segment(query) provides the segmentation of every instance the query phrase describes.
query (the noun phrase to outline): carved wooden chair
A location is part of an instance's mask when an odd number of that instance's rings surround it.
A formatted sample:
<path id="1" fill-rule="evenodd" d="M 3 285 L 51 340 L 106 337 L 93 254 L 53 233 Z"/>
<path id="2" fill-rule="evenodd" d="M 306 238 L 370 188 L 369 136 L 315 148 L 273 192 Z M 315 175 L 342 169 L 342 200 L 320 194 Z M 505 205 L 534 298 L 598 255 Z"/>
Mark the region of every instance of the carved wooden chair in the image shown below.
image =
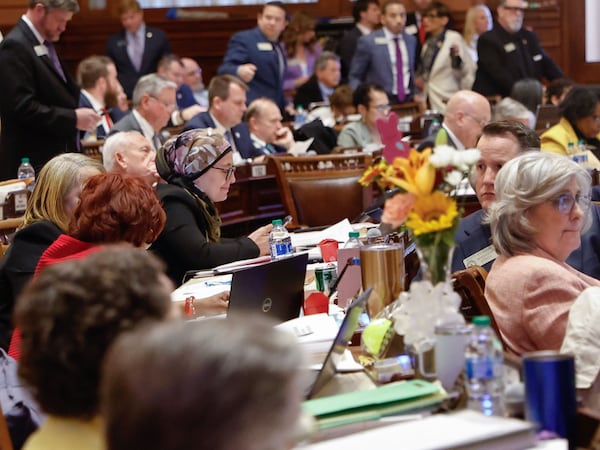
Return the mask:
<path id="1" fill-rule="evenodd" d="M 102 161 L 102 148 L 104 144 L 104 140 L 96 140 L 98 141 L 82 142 L 82 152 L 86 155 L 99 161 Z"/>
<path id="2" fill-rule="evenodd" d="M 366 152 L 348 155 L 344 154 L 294 157 L 290 156 L 278 156 L 270 157 L 270 163 L 275 166 L 278 183 L 286 212 L 292 216 L 292 226 L 320 226 L 331 225 L 345 218 L 353 219 L 361 214 L 365 207 L 371 204 L 374 197 L 373 191 L 358 184 L 358 180 L 365 170 L 372 162 L 372 156 Z"/>

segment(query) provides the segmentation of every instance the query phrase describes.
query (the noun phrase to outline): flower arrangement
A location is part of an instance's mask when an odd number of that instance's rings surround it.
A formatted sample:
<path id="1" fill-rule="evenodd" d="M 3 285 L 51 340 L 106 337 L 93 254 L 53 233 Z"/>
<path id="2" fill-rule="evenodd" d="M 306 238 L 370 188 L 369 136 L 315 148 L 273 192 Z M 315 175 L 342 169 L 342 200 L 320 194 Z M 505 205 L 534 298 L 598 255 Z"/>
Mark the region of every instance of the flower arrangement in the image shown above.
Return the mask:
<path id="1" fill-rule="evenodd" d="M 434 285 L 446 279 L 449 256 L 454 246 L 454 235 L 460 219 L 459 209 L 455 194 L 460 184 L 480 156 L 477 149 L 457 150 L 448 146 L 438 146 L 434 148 L 427 148 L 420 152 L 412 148 L 407 157 L 396 157 L 390 165 L 384 159 L 367 169 L 359 181 L 362 185 L 367 186 L 374 182 L 384 190 L 396 190 L 396 194 L 386 200 L 382 220 L 396 228 L 407 229 L 421 254 L 422 270 Z"/>

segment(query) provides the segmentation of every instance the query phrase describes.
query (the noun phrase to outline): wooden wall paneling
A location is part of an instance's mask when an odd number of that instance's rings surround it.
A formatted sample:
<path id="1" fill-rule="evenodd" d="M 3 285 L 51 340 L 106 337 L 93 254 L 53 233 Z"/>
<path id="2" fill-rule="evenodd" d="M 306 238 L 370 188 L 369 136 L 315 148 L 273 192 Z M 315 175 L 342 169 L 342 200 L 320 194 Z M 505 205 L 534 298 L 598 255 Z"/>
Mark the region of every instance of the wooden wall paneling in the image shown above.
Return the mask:
<path id="1" fill-rule="evenodd" d="M 564 3 L 564 12 L 561 25 L 565 36 L 566 60 L 565 70 L 569 77 L 578 83 L 591 84 L 600 84 L 600 62 L 588 63 L 585 60 L 585 0 L 570 0 Z"/>

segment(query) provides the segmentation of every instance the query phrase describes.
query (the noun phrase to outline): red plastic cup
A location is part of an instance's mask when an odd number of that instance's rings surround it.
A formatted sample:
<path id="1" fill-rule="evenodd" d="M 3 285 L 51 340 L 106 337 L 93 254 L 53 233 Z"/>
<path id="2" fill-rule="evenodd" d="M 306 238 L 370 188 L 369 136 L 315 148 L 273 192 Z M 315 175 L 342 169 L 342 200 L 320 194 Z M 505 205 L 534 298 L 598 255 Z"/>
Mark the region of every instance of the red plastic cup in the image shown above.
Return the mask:
<path id="1" fill-rule="evenodd" d="M 337 240 L 333 239 L 323 239 L 318 245 L 320 248 L 322 257 L 324 262 L 332 262 L 337 261 L 337 256 L 338 244 Z"/>
<path id="2" fill-rule="evenodd" d="M 328 313 L 329 303 L 329 299 L 326 295 L 321 292 L 312 292 L 309 296 L 305 298 L 303 307 L 305 315 L 317 314 L 322 313 Z"/>

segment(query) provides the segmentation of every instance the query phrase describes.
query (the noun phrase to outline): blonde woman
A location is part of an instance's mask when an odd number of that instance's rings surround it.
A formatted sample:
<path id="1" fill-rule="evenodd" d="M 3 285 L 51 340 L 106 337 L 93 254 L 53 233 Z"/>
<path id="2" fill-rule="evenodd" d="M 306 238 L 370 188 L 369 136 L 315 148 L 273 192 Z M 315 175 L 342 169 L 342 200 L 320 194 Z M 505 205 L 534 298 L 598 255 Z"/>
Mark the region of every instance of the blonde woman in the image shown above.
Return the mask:
<path id="1" fill-rule="evenodd" d="M 470 56 L 475 63 L 478 60 L 477 43 L 479 36 L 483 33 L 492 29 L 493 21 L 491 13 L 488 7 L 482 4 L 471 6 L 466 14 L 463 34 L 463 38 L 468 48 Z"/>

